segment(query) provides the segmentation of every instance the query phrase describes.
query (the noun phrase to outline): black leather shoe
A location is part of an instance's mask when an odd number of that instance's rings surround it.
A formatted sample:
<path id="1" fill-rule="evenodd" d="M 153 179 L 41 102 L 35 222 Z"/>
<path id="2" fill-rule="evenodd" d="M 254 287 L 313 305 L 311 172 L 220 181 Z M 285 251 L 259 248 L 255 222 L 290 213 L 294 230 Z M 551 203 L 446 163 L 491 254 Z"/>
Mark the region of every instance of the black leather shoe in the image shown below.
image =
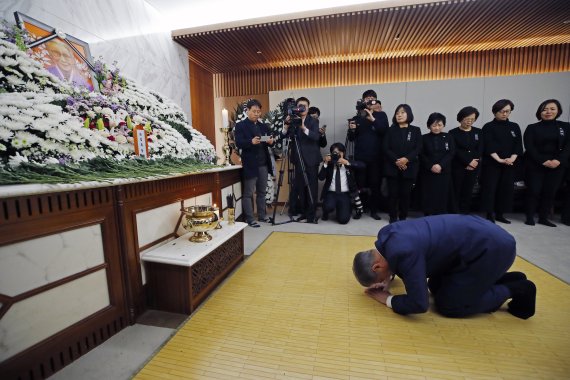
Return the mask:
<path id="1" fill-rule="evenodd" d="M 354 216 L 353 215 L 353 219 L 357 220 L 361 218 L 362 214 L 361 212 L 356 212 Z"/>
<path id="2" fill-rule="evenodd" d="M 370 215 L 373 219 L 377 220 L 381 220 L 380 214 L 379 216 L 376 212 L 371 212 Z"/>
<path id="3" fill-rule="evenodd" d="M 530 226 L 534 226 L 535 224 L 534 218 L 528 218 L 528 216 L 525 222 L 524 222 L 525 224 Z"/>
<path id="4" fill-rule="evenodd" d="M 557 227 L 556 224 L 555 224 L 544 218 L 539 218 L 538 223 L 539 224 L 544 225 L 550 227 Z"/>
<path id="5" fill-rule="evenodd" d="M 525 274 L 521 272 L 514 271 L 512 272 L 508 272 L 503 275 L 496 283 L 497 284 L 505 284 L 518 281 L 524 280 L 528 279 L 527 278 Z"/>
<path id="6" fill-rule="evenodd" d="M 328 214 L 329 213 L 323 212 L 321 218 L 323 221 L 327 221 L 329 219 Z"/>
<path id="7" fill-rule="evenodd" d="M 528 280 L 515 281 L 517 282 L 506 283 L 505 286 L 510 290 L 512 299 L 508 306 L 508 312 L 517 317 L 523 319 L 527 319 L 531 317 L 535 314 L 536 300 L 536 287 L 534 283 Z"/>
<path id="8" fill-rule="evenodd" d="M 487 213 L 486 218 L 488 220 L 493 223 L 495 223 L 495 218 L 492 213 Z"/>
<path id="9" fill-rule="evenodd" d="M 507 220 L 503 215 L 497 214 L 495 218 L 496 221 L 506 224 L 511 224 L 511 221 Z"/>

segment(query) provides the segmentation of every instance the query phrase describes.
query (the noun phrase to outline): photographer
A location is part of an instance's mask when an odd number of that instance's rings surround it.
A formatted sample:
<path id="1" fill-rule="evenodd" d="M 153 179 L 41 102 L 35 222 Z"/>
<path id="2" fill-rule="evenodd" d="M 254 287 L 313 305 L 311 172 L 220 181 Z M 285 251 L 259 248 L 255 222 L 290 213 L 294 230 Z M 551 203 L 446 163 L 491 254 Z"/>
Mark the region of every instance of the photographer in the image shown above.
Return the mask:
<path id="1" fill-rule="evenodd" d="M 243 211 L 245 215 L 245 219 L 249 226 L 256 228 L 261 226 L 255 220 L 253 206 L 253 194 L 255 189 L 258 220 L 263 222 L 270 223 L 272 219 L 266 216 L 266 204 L 265 200 L 268 177 L 268 168 L 272 167 L 269 153 L 268 146 L 273 146 L 274 140 L 267 125 L 259 121 L 261 114 L 261 104 L 257 99 L 252 99 L 247 102 L 246 107 L 247 119 L 236 124 L 235 129 L 235 138 L 237 147 L 242 148 L 243 184 L 244 191 L 243 196 Z M 267 140 L 262 142 L 262 136 Z"/>
<path id="2" fill-rule="evenodd" d="M 349 120 L 349 128 L 347 134 L 348 141 L 354 141 L 354 155 L 356 160 L 361 161 L 365 164 L 365 168 L 357 171 L 357 183 L 362 195 L 365 206 L 369 209 L 371 217 L 377 220 L 381 219 L 378 214 L 381 195 L 380 191 L 381 179 L 382 155 L 382 137 L 388 129 L 389 125 L 387 116 L 381 109 L 381 102 L 377 100 L 377 95 L 375 91 L 371 90 L 366 90 L 362 96 L 362 101 L 357 102 L 358 115 Z"/>
<path id="3" fill-rule="evenodd" d="M 364 168 L 364 164 L 358 161 L 350 161 L 345 158 L 346 149 L 344 145 L 340 143 L 334 143 L 330 148 L 331 154 L 325 156 L 319 175 L 319 180 L 325 180 L 321 195 L 321 199 L 323 203 L 323 212 L 322 219 L 327 221 L 329 213 L 336 210 L 336 217 L 339 224 L 346 224 L 350 220 L 351 212 L 351 194 L 355 198 L 356 212 L 355 219 L 359 219 L 362 212 L 362 207 L 358 194 L 356 183 L 352 169 Z"/>
<path id="4" fill-rule="evenodd" d="M 290 195 L 289 204 L 289 216 L 292 217 L 297 209 L 301 209 L 306 210 L 306 214 L 300 216 L 296 221 L 311 223 L 317 223 L 316 212 L 316 207 L 318 188 L 318 169 L 321 159 L 319 144 L 320 135 L 319 130 L 319 121 L 308 115 L 308 111 L 310 102 L 306 97 L 300 97 L 295 102 L 296 107 L 288 110 L 284 123 L 282 134 L 289 137 L 297 142 L 300 151 L 297 151 L 296 144 L 291 144 L 293 162 L 295 167 L 295 173 L 293 187 Z M 307 180 L 307 185 L 305 182 L 301 163 L 299 159 L 303 160 L 303 164 Z M 312 203 L 309 195 L 309 190 L 312 197 Z"/>
<path id="5" fill-rule="evenodd" d="M 322 148 L 326 147 L 328 143 L 327 141 L 326 134 L 326 125 L 322 125 L 324 126 L 319 126 L 319 131 L 320 135 L 319 142 L 319 146 Z M 319 120 L 320 116 L 320 109 L 316 107 L 310 107 L 308 112 L 310 116 L 317 120 Z"/>

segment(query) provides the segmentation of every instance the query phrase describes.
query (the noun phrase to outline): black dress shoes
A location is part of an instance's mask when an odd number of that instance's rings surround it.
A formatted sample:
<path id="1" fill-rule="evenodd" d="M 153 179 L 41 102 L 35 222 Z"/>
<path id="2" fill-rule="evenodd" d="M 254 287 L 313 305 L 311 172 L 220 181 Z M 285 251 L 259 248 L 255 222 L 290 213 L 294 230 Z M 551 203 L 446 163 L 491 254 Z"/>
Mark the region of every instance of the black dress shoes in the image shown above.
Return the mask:
<path id="1" fill-rule="evenodd" d="M 539 218 L 538 223 L 539 224 L 544 225 L 550 227 L 557 227 L 556 224 L 552 223 L 552 222 L 545 218 Z"/>
<path id="2" fill-rule="evenodd" d="M 354 213 L 353 219 L 357 220 L 361 218 L 362 214 L 362 212 L 356 211 L 355 215 Z"/>
<path id="3" fill-rule="evenodd" d="M 521 272 L 514 271 L 512 272 L 508 272 L 503 275 L 496 283 L 497 284 L 505 284 L 518 281 L 524 280 L 528 279 L 527 278 L 525 274 Z"/>
<path id="4" fill-rule="evenodd" d="M 323 211 L 321 218 L 323 221 L 327 221 L 329 219 L 328 214 L 328 213 Z"/>
<path id="5" fill-rule="evenodd" d="M 378 213 L 374 212 L 370 212 L 370 216 L 374 219 L 377 220 L 381 220 L 380 214 L 379 216 Z"/>
<path id="6" fill-rule="evenodd" d="M 535 225 L 535 222 L 533 217 L 527 217 L 525 222 L 524 222 L 526 225 L 533 226 Z"/>
<path id="7" fill-rule="evenodd" d="M 511 221 L 507 220 L 502 214 L 497 214 L 495 218 L 496 221 L 506 224 L 511 224 Z"/>
<path id="8" fill-rule="evenodd" d="M 510 290 L 512 299 L 508 306 L 508 312 L 517 317 L 523 319 L 527 319 L 531 317 L 535 314 L 536 300 L 536 287 L 534 283 L 528 280 L 527 279 L 503 284 Z"/>
<path id="9" fill-rule="evenodd" d="M 492 213 L 487 213 L 486 218 L 488 220 L 493 223 L 495 223 L 495 218 Z"/>

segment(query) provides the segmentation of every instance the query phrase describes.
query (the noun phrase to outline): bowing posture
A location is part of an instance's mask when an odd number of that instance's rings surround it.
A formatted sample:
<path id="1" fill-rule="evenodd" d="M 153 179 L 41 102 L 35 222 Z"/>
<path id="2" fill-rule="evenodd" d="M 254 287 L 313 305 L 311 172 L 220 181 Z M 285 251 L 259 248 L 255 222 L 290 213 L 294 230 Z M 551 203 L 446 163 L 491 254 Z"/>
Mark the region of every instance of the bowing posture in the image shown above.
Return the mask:
<path id="1" fill-rule="evenodd" d="M 457 120 L 460 124 L 459 127 L 450 130 L 449 134 L 453 137 L 455 144 L 455 154 L 452 163 L 452 180 L 456 205 L 454 209 L 465 215 L 470 213 L 473 189 L 480 171 L 481 165 L 481 158 L 483 154 L 483 141 L 481 129 L 473 126 L 473 123 L 479 118 L 479 111 L 473 107 L 469 106 L 461 109 L 457 115 Z"/>
<path id="2" fill-rule="evenodd" d="M 416 179 L 419 168 L 419 161 L 418 157 L 421 152 L 422 146 L 422 138 L 420 129 L 416 126 L 410 125 L 414 118 L 410 105 L 405 104 L 400 104 L 396 109 L 392 120 L 393 124 L 389 129 L 384 139 L 383 149 L 386 157 L 384 164 L 384 172 L 387 179 L 389 204 L 389 222 L 392 223 L 401 220 L 405 220 L 408 215 L 411 191 Z"/>
<path id="3" fill-rule="evenodd" d="M 436 215 L 390 224 L 379 231 L 375 249 L 357 253 L 353 262 L 353 273 L 361 285 L 367 287 L 366 293 L 378 302 L 385 304 L 399 314 L 425 313 L 429 306 L 429 291 L 433 296 L 437 310 L 443 315 L 449 317 L 463 317 L 479 313 L 493 312 L 499 309 L 506 300 L 512 299 L 508 306 L 508 311 L 518 318 L 527 319 L 535 314 L 536 286 L 521 272 L 507 272 L 516 257 L 516 243 L 514 237 L 494 224 L 477 216 L 467 215 Z M 407 294 L 393 295 L 387 290 L 394 275 L 401 277 Z"/>
<path id="4" fill-rule="evenodd" d="M 541 103 L 537 109 L 536 116 L 540 122 L 528 125 L 524 134 L 524 143 L 526 150 L 526 175 L 525 180 L 527 187 L 526 218 L 525 225 L 535 225 L 534 216 L 538 206 L 538 223 L 551 227 L 557 226 L 547 219 L 552 209 L 556 192 L 561 183 L 570 154 L 570 124 L 556 120 L 562 115 L 562 108 L 559 101 L 555 99 L 550 99 Z"/>
<path id="5" fill-rule="evenodd" d="M 509 116 L 514 108 L 514 104 L 509 99 L 501 99 L 494 104 L 492 108 L 494 119 L 483 126 L 484 150 L 482 174 L 482 188 L 481 192 L 482 206 L 487 215 L 487 219 L 493 222 L 497 221 L 507 224 L 512 223 L 504 217 L 504 213 L 511 211 L 514 193 L 514 166 L 517 159 L 522 153 L 522 137 L 519 125 L 509 120 Z"/>
<path id="6" fill-rule="evenodd" d="M 364 164 L 359 161 L 345 159 L 346 149 L 344 145 L 338 142 L 331 145 L 330 150 L 331 154 L 325 156 L 319 175 L 319 180 L 325 181 L 322 191 L 321 196 L 323 210 L 322 219 L 327 220 L 331 212 L 335 212 L 338 223 L 345 224 L 350 220 L 353 199 L 358 200 L 355 202 L 356 208 L 356 214 L 355 219 L 358 219 L 362 213 L 362 206 L 359 201 L 357 188 L 353 170 L 363 168 Z"/>
<path id="7" fill-rule="evenodd" d="M 421 180 L 422 208 L 425 216 L 449 213 L 451 206 L 451 164 L 455 150 L 454 139 L 447 134 L 443 132 L 446 122 L 445 116 L 440 113 L 433 113 L 428 116 L 427 125 L 430 132 L 422 136 L 422 152 L 420 156 L 421 162 L 420 168 Z"/>

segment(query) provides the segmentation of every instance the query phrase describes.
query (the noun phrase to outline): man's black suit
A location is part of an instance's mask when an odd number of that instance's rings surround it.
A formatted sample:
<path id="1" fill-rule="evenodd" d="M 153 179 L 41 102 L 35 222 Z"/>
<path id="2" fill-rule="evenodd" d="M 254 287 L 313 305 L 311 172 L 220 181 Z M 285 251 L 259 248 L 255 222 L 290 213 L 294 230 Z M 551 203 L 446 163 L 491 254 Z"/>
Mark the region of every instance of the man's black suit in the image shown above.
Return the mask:
<path id="1" fill-rule="evenodd" d="M 295 167 L 295 176 L 292 190 L 290 195 L 289 204 L 290 215 L 293 215 L 297 209 L 306 210 L 306 216 L 308 221 L 312 221 L 316 220 L 316 207 L 318 192 L 318 168 L 322 158 L 320 152 L 319 140 L 321 136 L 319 132 L 319 121 L 309 116 L 304 119 L 304 124 L 308 130 L 308 134 L 305 134 L 300 126 L 294 127 L 290 126 L 287 132 L 287 136 L 291 138 L 290 154 Z M 306 188 L 303 175 L 302 168 L 299 161 L 300 156 L 303 160 L 305 171 L 307 176 L 309 189 Z M 313 200 L 312 205 L 307 191 L 310 191 Z M 299 146 L 300 152 L 297 152 L 297 145 Z"/>
<path id="2" fill-rule="evenodd" d="M 351 194 L 358 191 L 355 176 L 352 170 L 357 169 L 361 169 L 365 166 L 364 162 L 349 160 L 350 165 L 344 167 L 346 170 L 347 185 L 348 191 L 339 194 L 333 191 L 330 191 L 331 184 L 333 179 L 333 174 L 336 169 L 336 165 L 329 162 L 328 164 L 322 166 L 318 176 L 319 180 L 325 180 L 320 199 L 323 203 L 323 212 L 327 213 L 335 211 L 337 220 L 340 224 L 346 224 L 350 220 L 351 214 Z"/>

